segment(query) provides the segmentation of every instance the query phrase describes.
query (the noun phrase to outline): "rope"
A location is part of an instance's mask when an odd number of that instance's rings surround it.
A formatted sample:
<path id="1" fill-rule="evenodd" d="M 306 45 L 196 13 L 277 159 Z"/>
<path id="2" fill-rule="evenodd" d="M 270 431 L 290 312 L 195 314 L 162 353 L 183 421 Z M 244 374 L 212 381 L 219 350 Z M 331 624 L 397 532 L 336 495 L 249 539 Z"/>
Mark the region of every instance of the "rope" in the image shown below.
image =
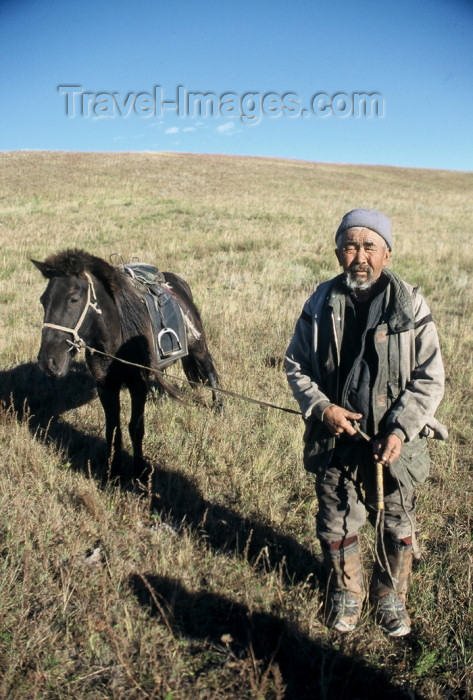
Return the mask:
<path id="1" fill-rule="evenodd" d="M 212 387 L 208 384 L 204 384 L 172 375 L 166 374 L 165 376 L 170 379 L 186 382 L 194 386 L 205 388 L 213 392 L 219 393 L 264 407 L 270 408 L 301 416 L 302 412 L 292 409 L 279 406 L 275 404 L 256 399 L 240 394 L 236 392 L 218 387 Z M 155 374 L 165 375 L 164 371 L 148 367 L 144 365 L 125 360 L 96 349 L 84 344 L 84 348 L 93 354 L 96 353 L 127 365 L 148 371 Z M 72 345 L 71 341 L 67 341 Z"/>
<path id="2" fill-rule="evenodd" d="M 164 375 L 163 371 L 145 366 L 140 364 L 131 362 L 88 346 L 85 342 L 79 335 L 79 330 L 88 312 L 91 307 L 97 314 L 101 314 L 102 312 L 98 305 L 92 278 L 86 271 L 85 274 L 88 283 L 87 294 L 87 300 L 80 316 L 74 328 L 67 327 L 47 322 L 43 323 L 43 328 L 46 327 L 64 332 L 69 333 L 73 336 L 73 341 L 68 340 L 66 341 L 70 346 L 70 350 L 75 349 L 78 353 L 83 348 L 94 354 L 95 353 L 130 366 L 145 370 L 151 373 Z M 206 388 L 212 391 L 236 398 L 261 406 L 270 408 L 297 415 L 303 415 L 300 411 L 283 407 L 267 402 L 248 397 L 229 390 L 225 390 L 218 387 L 214 387 L 187 379 L 170 375 L 165 375 L 169 378 L 179 381 L 186 381 L 192 385 Z M 130 269 L 130 274 L 135 282 L 135 277 Z"/>
<path id="3" fill-rule="evenodd" d="M 43 327 L 47 327 L 52 329 L 61 331 L 72 334 L 75 342 L 67 341 L 71 346 L 70 351 L 74 348 L 80 352 L 81 347 L 85 347 L 85 343 L 80 337 L 78 332 L 82 325 L 88 312 L 89 308 L 91 308 L 98 314 L 102 314 L 101 310 L 98 306 L 95 290 L 91 276 L 87 272 L 83 272 L 88 282 L 87 293 L 87 300 L 80 316 L 74 328 L 67 327 L 47 322 L 43 323 Z"/>
<path id="4" fill-rule="evenodd" d="M 396 587 L 389 563 L 385 547 L 384 536 L 384 502 L 381 508 L 378 504 L 375 528 L 375 556 L 382 570 L 386 571 L 392 583 L 394 591 Z M 166 377 L 178 381 L 185 381 L 194 386 L 203 387 L 213 392 L 219 393 L 246 401 L 246 402 L 292 414 L 301 416 L 302 412 L 292 409 L 279 406 L 274 404 L 249 397 L 230 390 L 212 387 L 208 384 L 204 384 L 172 375 L 167 374 Z M 128 361 L 105 352 L 96 349 L 84 344 L 83 347 L 93 354 L 96 353 L 100 355 L 127 365 L 148 371 L 154 374 L 159 374 L 164 376 L 164 371 L 151 368 L 141 364 Z M 413 535 L 413 544 L 416 540 L 414 527 L 412 519 L 406 509 L 399 480 L 396 475 L 397 484 L 401 497 L 401 505 L 410 522 Z M 369 443 L 373 440 L 365 433 L 361 429 L 358 423 L 354 420 L 353 425 L 360 436 Z M 414 554 L 418 559 L 419 555 L 419 548 L 414 545 Z M 378 541 L 384 558 L 384 566 L 379 553 Z M 71 344 L 71 346 L 75 344 L 70 341 L 66 341 Z"/>
<path id="5" fill-rule="evenodd" d="M 393 576 L 386 550 L 384 537 L 385 533 L 384 484 L 381 471 L 380 482 L 377 481 L 377 512 L 375 524 L 375 558 L 381 570 L 386 572 L 391 582 L 393 589 L 396 590 L 396 581 Z M 396 474 L 394 474 L 396 479 L 401 501 L 401 506 L 410 523 L 414 544 L 415 538 L 415 533 L 412 519 L 409 514 L 406 507 L 403 496 L 400 482 Z M 362 438 L 369 443 L 372 443 L 372 439 L 365 433 L 361 429 L 357 421 L 353 421 L 353 425 Z M 376 467 L 379 468 L 379 463 L 376 463 Z M 379 472 L 377 470 L 377 480 Z"/>
<path id="6" fill-rule="evenodd" d="M 394 472 L 400 494 L 402 507 L 409 520 L 411 528 L 411 537 L 412 541 L 413 555 L 414 559 L 419 560 L 421 557 L 421 551 L 417 539 L 417 535 L 416 530 L 413 519 L 407 509 L 405 505 L 404 498 L 402 491 L 402 486 L 400 480 Z"/>

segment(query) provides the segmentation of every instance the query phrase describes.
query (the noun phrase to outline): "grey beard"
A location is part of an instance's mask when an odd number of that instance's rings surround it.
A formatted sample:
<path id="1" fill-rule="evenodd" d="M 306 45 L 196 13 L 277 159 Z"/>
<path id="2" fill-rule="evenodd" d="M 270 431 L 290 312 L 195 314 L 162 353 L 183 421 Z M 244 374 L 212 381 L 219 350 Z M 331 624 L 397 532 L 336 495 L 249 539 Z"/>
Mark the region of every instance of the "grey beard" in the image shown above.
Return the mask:
<path id="1" fill-rule="evenodd" d="M 357 291 L 355 290 L 364 291 L 369 290 L 372 286 L 374 282 L 372 278 L 372 271 L 370 268 L 367 272 L 367 276 L 366 280 L 362 281 L 358 279 L 355 273 L 351 273 L 348 269 L 345 273 L 345 284 L 350 291 Z"/>

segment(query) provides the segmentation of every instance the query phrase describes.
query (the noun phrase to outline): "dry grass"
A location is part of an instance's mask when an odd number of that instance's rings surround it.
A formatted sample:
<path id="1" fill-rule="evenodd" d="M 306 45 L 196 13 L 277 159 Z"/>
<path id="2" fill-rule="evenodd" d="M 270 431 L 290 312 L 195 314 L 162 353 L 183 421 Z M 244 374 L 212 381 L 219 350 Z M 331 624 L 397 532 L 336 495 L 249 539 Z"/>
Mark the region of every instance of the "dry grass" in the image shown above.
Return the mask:
<path id="1" fill-rule="evenodd" d="M 387 168 L 323 165 L 279 160 L 161 154 L 3 153 L 1 158 L 0 375 L 0 455 L 0 536 L 2 559 L 0 586 L 0 698 L 163 698 L 167 700 L 230 698 L 465 698 L 473 696 L 472 495 L 473 284 L 471 174 Z M 82 363 L 67 379 L 54 383 L 41 376 L 34 363 L 40 339 L 42 279 L 28 260 L 75 245 L 108 259 L 111 253 L 134 256 L 184 275 L 194 289 L 224 388 L 294 408 L 283 372 L 277 368 L 303 302 L 317 283 L 337 273 L 332 232 L 345 211 L 355 206 L 380 207 L 392 216 L 396 233 L 392 267 L 427 295 L 439 328 L 448 377 L 447 393 L 438 416 L 450 426 L 450 440 L 432 445 L 433 475 L 418 495 L 424 557 L 413 573 L 409 606 L 415 623 L 410 639 L 387 640 L 374 626 L 368 610 L 358 631 L 343 639 L 325 629 L 318 618 L 324 590 L 319 585 L 318 547 L 314 533 L 315 502 L 311 480 L 301 469 L 301 423 L 297 417 L 227 398 L 223 418 L 202 407 L 149 401 L 144 453 L 156 471 L 148 486 L 103 485 L 100 478 L 105 456 L 102 412 Z M 370 552 L 372 532 L 365 530 L 362 546 Z"/>

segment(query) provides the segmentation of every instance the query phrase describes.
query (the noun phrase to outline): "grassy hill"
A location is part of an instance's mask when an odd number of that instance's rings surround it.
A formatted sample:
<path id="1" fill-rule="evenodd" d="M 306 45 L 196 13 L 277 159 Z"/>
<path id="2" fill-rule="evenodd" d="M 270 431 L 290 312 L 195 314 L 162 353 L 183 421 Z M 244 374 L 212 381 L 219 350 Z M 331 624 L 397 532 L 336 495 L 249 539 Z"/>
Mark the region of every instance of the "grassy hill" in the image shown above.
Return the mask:
<path id="1" fill-rule="evenodd" d="M 472 174 L 382 167 L 317 164 L 275 159 L 163 154 L 20 153 L 0 153 L 0 551 L 0 698 L 162 698 L 168 700 L 242 698 L 465 698 L 473 696 L 472 493 L 473 317 Z M 111 254 L 137 258 L 183 275 L 192 287 L 224 388 L 285 407 L 295 408 L 280 362 L 303 303 L 317 284 L 337 273 L 333 235 L 343 213 L 357 206 L 380 208 L 394 220 L 394 248 L 390 267 L 425 293 L 438 326 L 447 373 L 447 393 L 437 416 L 449 426 L 450 440 L 432 443 L 433 472 L 417 497 L 423 556 L 413 572 L 409 606 L 414 632 L 407 639 L 387 640 L 374 624 L 368 609 L 358 630 L 343 638 L 323 627 L 319 612 L 324 598 L 314 520 L 316 509 L 312 479 L 302 470 L 302 423 L 299 417 L 227 397 L 223 416 L 214 415 L 205 389 L 198 391 L 207 406 L 152 400 L 147 405 L 144 451 L 156 474 L 148 484 L 102 484 L 106 464 L 103 413 L 83 363 L 79 362 L 66 380 L 48 381 L 35 366 L 43 318 L 39 300 L 45 282 L 30 262 L 67 247 L 79 247 L 109 260 Z M 368 562 L 372 557 L 372 530 L 367 525 L 361 542 Z M 168 374 L 184 376 L 176 365 Z"/>

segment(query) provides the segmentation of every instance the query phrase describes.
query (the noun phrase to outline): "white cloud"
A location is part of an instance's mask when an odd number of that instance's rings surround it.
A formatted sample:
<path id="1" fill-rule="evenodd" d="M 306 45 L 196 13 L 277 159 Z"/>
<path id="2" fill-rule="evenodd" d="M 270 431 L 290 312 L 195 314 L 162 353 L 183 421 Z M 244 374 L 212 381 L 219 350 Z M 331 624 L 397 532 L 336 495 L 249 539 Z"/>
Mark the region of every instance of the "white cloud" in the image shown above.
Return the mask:
<path id="1" fill-rule="evenodd" d="M 225 133 L 231 131 L 235 128 L 235 122 L 231 121 L 229 121 L 224 124 L 217 127 L 217 131 L 221 133 Z"/>
<path id="2" fill-rule="evenodd" d="M 179 127 L 171 127 L 165 130 L 166 135 L 167 134 L 175 134 L 179 132 Z"/>
<path id="3" fill-rule="evenodd" d="M 192 132 L 196 131 L 196 128 L 194 127 L 187 127 L 183 129 L 184 134 L 186 132 Z"/>

